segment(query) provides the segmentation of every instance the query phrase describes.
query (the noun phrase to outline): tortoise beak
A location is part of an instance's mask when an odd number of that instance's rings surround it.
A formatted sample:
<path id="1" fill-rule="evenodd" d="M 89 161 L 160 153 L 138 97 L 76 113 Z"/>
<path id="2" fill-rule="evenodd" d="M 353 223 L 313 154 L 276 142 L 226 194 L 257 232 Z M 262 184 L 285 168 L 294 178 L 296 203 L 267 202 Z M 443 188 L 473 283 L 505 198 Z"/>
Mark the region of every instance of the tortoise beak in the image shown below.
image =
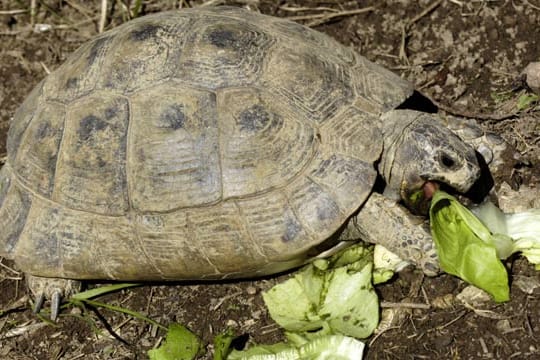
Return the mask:
<path id="1" fill-rule="evenodd" d="M 419 215 L 426 216 L 429 211 L 431 199 L 434 193 L 438 190 L 440 186 L 437 182 L 431 181 L 424 181 L 418 186 L 411 187 L 403 186 L 401 193 L 401 197 L 403 201 L 409 210 L 413 213 Z"/>

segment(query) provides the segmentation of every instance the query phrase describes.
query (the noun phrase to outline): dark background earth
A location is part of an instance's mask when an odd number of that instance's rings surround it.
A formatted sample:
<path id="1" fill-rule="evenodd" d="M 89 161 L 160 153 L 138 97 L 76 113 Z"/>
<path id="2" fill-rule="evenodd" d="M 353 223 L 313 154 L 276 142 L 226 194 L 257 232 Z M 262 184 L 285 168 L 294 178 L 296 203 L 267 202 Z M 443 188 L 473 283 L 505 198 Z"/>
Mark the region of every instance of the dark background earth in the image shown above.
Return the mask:
<path id="1" fill-rule="evenodd" d="M 520 73 L 528 63 L 540 60 L 540 0 L 486 1 L 445 0 L 441 1 L 410 0 L 380 1 L 282 1 L 260 0 L 225 1 L 119 1 L 106 2 L 105 31 L 135 16 L 181 7 L 230 4 L 281 17 L 288 17 L 328 34 L 374 61 L 399 73 L 448 112 L 479 118 L 482 126 L 499 134 L 515 147 L 521 159 L 508 165 L 505 172 L 497 175 L 498 185 L 505 179 L 515 188 L 522 184 L 535 187 L 539 184 L 538 165 L 540 158 L 540 112 L 536 104 L 517 112 L 517 101 L 526 91 Z M 401 314 L 404 320 L 393 324 L 380 334 L 369 339 L 367 359 L 540 359 L 540 292 L 538 288 L 528 293 L 516 285 L 522 280 L 540 281 L 540 274 L 522 258 L 515 257 L 506 263 L 512 278 L 511 301 L 503 304 L 488 302 L 474 307 L 461 305 L 453 300 L 466 285 L 454 277 L 443 275 L 436 278 L 425 278 L 417 271 L 405 270 L 389 283 L 377 288 L 382 300 L 388 303 L 406 302 L 425 305 Z M 126 359 L 145 358 L 146 350 L 161 342 L 163 332 L 129 316 L 102 310 L 98 312 L 67 308 L 56 325 L 48 325 L 31 313 L 24 277 L 11 262 L 4 260 L 0 263 L 0 359 Z M 72 51 L 99 31 L 101 11 L 99 1 L 37 1 L 33 10 L 28 1 L 0 0 L 0 161 L 5 158 L 5 137 L 11 116 L 34 85 L 63 62 Z M 164 325 L 176 321 L 187 326 L 211 345 L 214 336 L 230 327 L 238 334 L 249 334 L 250 341 L 272 343 L 282 338 L 281 330 L 269 319 L 260 294 L 285 277 L 223 284 L 167 285 L 149 285 L 106 296 L 102 301 L 140 312 Z M 122 341 L 114 338 L 106 327 L 113 330 Z M 209 350 L 204 358 L 211 358 L 211 346 Z"/>

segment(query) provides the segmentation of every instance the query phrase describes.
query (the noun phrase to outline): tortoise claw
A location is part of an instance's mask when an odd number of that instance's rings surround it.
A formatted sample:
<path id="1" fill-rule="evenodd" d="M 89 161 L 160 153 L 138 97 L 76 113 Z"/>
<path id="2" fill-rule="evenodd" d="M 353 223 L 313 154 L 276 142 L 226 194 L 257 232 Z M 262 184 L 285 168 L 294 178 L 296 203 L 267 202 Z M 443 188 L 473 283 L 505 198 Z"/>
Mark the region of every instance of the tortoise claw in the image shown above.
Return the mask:
<path id="1" fill-rule="evenodd" d="M 52 321 L 56 321 L 57 318 L 60 310 L 61 301 L 62 299 L 62 295 L 60 291 L 54 291 L 52 295 L 51 302 L 51 315 L 50 317 Z"/>
<path id="2" fill-rule="evenodd" d="M 46 278 L 27 275 L 27 283 L 30 290 L 34 296 L 35 300 L 34 308 L 33 309 L 34 313 L 39 313 L 43 306 L 46 300 L 50 300 L 50 319 L 55 322 L 59 315 L 62 298 L 67 298 L 80 290 L 81 284 L 79 281 L 63 279 Z"/>
<path id="3" fill-rule="evenodd" d="M 53 291 L 51 299 L 50 318 L 53 322 L 57 320 L 59 312 L 62 298 L 62 293 L 58 290 Z M 46 299 L 46 296 L 44 292 L 41 292 L 36 298 L 34 304 L 33 311 L 36 315 L 40 312 Z"/>
<path id="4" fill-rule="evenodd" d="M 42 292 L 36 296 L 33 309 L 33 313 L 38 314 L 42 308 L 45 301 L 45 294 Z"/>

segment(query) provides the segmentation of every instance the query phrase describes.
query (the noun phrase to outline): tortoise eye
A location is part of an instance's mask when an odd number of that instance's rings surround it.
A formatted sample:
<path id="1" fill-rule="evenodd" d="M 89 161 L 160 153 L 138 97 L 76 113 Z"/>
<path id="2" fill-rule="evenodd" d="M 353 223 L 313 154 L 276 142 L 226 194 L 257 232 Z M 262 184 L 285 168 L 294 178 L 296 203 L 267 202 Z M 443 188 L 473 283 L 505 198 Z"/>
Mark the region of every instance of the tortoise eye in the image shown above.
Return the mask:
<path id="1" fill-rule="evenodd" d="M 457 163 L 453 156 L 446 153 L 441 153 L 439 156 L 439 163 L 444 167 L 448 169 L 453 169 L 456 165 Z"/>

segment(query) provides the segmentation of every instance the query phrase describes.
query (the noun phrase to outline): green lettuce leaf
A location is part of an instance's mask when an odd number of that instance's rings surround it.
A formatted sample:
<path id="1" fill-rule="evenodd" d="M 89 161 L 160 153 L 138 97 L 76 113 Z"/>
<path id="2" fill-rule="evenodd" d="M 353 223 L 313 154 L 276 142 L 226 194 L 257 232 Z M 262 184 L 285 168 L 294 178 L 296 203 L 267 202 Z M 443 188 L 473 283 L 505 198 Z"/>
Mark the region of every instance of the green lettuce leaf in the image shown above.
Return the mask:
<path id="1" fill-rule="evenodd" d="M 509 291 L 507 271 L 499 259 L 492 235 L 483 223 L 453 197 L 442 191 L 436 191 L 433 197 L 430 210 L 430 219 L 432 236 L 436 245 L 441 267 L 446 272 L 457 276 L 489 293 L 496 302 L 509 301 Z"/>
<path id="2" fill-rule="evenodd" d="M 515 240 L 513 248 L 515 252 L 521 252 L 523 256 L 525 256 L 530 263 L 535 264 L 536 270 L 540 270 L 540 209 L 532 209 L 524 212 L 506 215 L 507 219 L 506 225 L 508 230 L 507 235 Z"/>
<path id="3" fill-rule="evenodd" d="M 232 329 L 229 328 L 224 332 L 216 336 L 213 341 L 214 345 L 214 353 L 213 360 L 225 360 L 230 352 L 231 351 L 230 347 L 231 347 L 233 341 L 236 337 Z"/>
<path id="4" fill-rule="evenodd" d="M 520 252 L 527 258 L 530 263 L 535 264 L 536 269 L 540 271 L 540 209 L 531 209 L 522 212 L 506 214 L 490 202 L 485 202 L 472 210 L 484 224 L 489 228 L 493 235 L 500 258 L 506 258 L 516 252 Z"/>
<path id="5" fill-rule="evenodd" d="M 373 280 L 373 284 L 378 284 L 383 283 L 391 279 L 395 273 L 400 271 L 411 263 L 403 260 L 397 255 L 393 253 L 387 249 L 383 246 L 378 244 L 374 246 L 374 254 L 373 259 L 374 263 Z"/>
<path id="6" fill-rule="evenodd" d="M 256 346 L 244 351 L 233 350 L 226 360 L 326 360 L 354 360 L 361 359 L 364 351 L 364 344 L 353 338 L 340 335 L 328 335 L 307 341 L 302 345 L 298 347 L 281 343 L 270 346 Z"/>
<path id="7" fill-rule="evenodd" d="M 358 338 L 365 338 L 371 335 L 379 320 L 379 309 L 378 298 L 372 286 L 373 248 L 358 244 L 348 248 L 326 260 L 320 259 L 314 264 L 307 265 L 292 278 L 275 286 L 262 295 L 271 317 L 282 327 L 289 332 L 310 332 L 311 337 L 329 334 L 341 334 Z M 312 333 L 318 329 L 319 333 Z"/>
<path id="8" fill-rule="evenodd" d="M 169 326 L 166 339 L 160 347 L 156 349 L 149 350 L 148 353 L 150 360 L 194 360 L 199 354 L 200 356 L 203 347 L 202 343 L 198 337 L 182 325 L 173 323 Z"/>

